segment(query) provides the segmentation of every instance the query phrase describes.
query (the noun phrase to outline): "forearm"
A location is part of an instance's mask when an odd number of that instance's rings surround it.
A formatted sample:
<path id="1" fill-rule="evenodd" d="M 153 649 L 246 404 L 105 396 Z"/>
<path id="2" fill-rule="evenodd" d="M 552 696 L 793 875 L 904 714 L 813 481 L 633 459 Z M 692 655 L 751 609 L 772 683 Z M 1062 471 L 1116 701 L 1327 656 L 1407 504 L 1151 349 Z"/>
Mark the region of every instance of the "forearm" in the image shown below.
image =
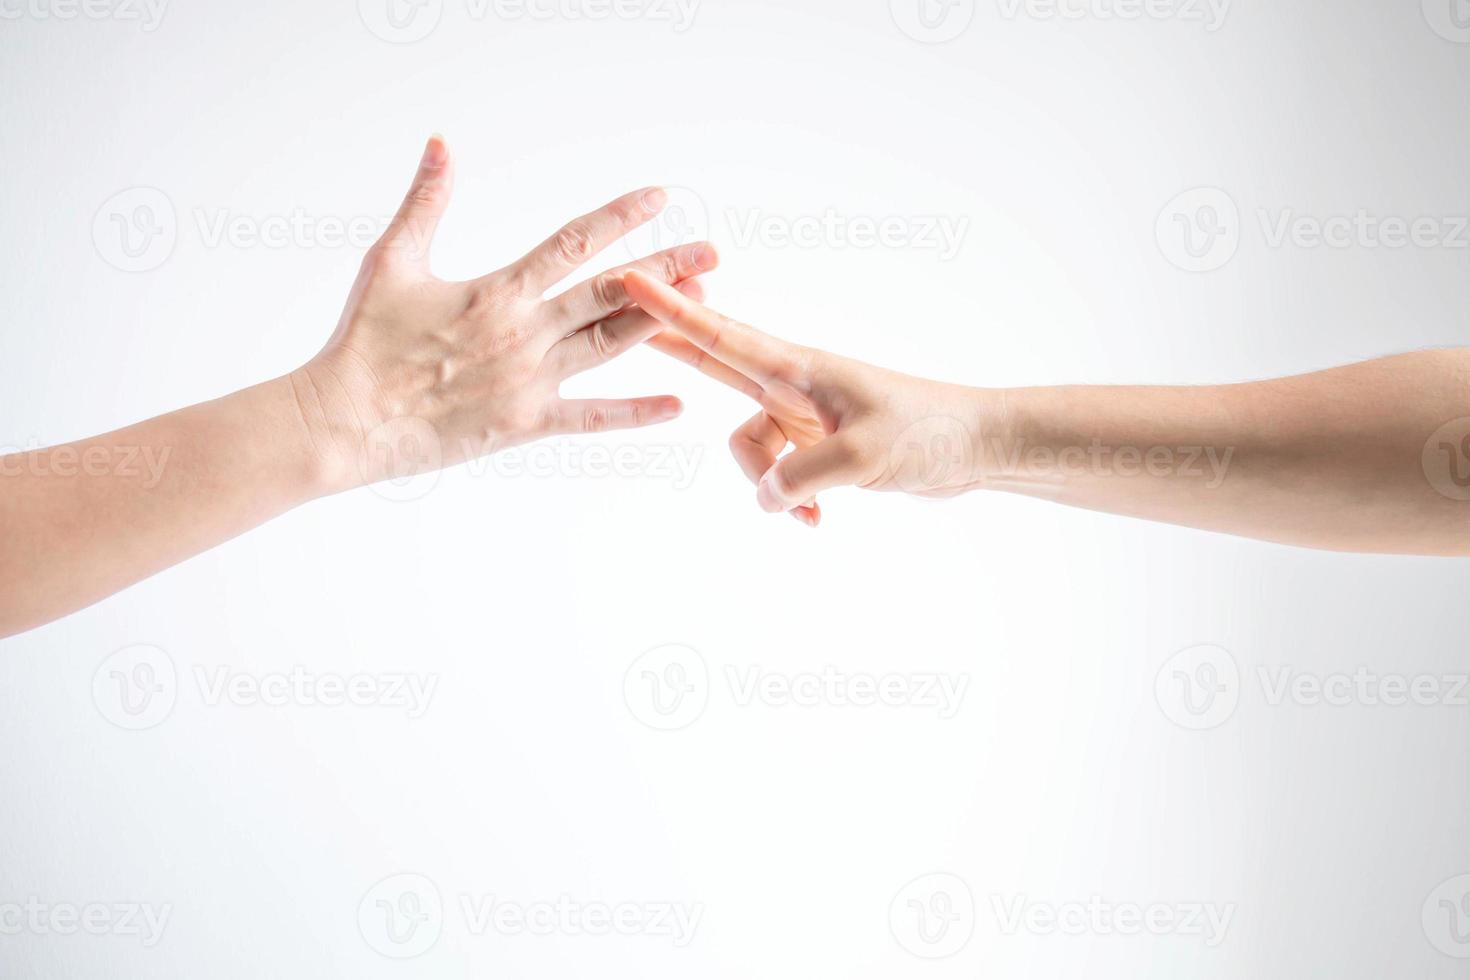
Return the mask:
<path id="1" fill-rule="evenodd" d="M 1457 434 L 1447 450 L 1428 444 L 1445 423 L 1470 415 L 1470 350 L 1442 350 L 1403 355 L 1297 377 L 1236 385 L 1201 387 L 1075 387 L 1020 389 L 1001 394 L 979 439 L 986 486 L 1082 507 L 1305 546 L 1348 551 L 1470 555 L 1470 502 L 1455 498 L 1455 484 L 1426 471 L 1426 453 L 1462 453 Z"/>
<path id="2" fill-rule="evenodd" d="M 331 489 L 309 438 L 290 378 L 280 378 L 211 402 L 200 404 L 98 437 L 63 446 L 0 457 L 0 636 L 10 635 L 53 620 L 231 538 Z"/>

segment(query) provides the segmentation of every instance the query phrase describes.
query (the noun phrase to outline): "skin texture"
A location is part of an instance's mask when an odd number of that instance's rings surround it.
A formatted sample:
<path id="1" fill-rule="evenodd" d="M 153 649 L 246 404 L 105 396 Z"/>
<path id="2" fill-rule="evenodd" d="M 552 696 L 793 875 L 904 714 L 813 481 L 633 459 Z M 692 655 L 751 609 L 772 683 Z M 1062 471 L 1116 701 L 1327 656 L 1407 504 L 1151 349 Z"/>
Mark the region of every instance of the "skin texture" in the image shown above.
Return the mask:
<path id="1" fill-rule="evenodd" d="M 682 410 L 678 399 L 564 400 L 557 393 L 561 382 L 632 349 L 659 329 L 657 322 L 629 305 L 622 286 L 625 267 L 597 276 L 549 299 L 544 294 L 607 246 L 657 214 L 665 195 L 655 188 L 634 192 L 572 222 L 513 265 L 470 282 L 444 283 L 429 271 L 428 246 L 450 199 L 454 166 L 446 144 L 437 136 L 429 141 L 409 192 L 387 233 L 366 255 L 337 329 L 318 356 L 287 376 L 91 439 L 0 459 L 0 637 L 17 633 L 73 612 L 312 499 L 405 473 L 403 448 L 412 447 L 415 464 L 447 465 L 547 436 L 643 426 L 671 419 Z M 694 277 L 718 264 L 714 247 L 699 242 L 647 257 L 635 266 L 693 296 L 703 295 Z"/>
<path id="2" fill-rule="evenodd" d="M 985 390 L 926 381 L 780 340 L 712 311 L 647 276 L 629 272 L 627 294 L 668 328 L 648 343 L 749 396 L 761 409 L 731 437 L 731 450 L 757 488 L 756 501 L 767 512 L 789 512 L 812 527 L 822 519 L 816 495 L 841 485 L 943 497 L 975 489 L 1004 490 L 1086 508 L 1301 546 L 1341 551 L 1455 556 L 1470 554 L 1470 349 L 1436 350 L 1405 354 L 1296 377 L 1231 385 L 1192 387 L 1059 387 Z"/>

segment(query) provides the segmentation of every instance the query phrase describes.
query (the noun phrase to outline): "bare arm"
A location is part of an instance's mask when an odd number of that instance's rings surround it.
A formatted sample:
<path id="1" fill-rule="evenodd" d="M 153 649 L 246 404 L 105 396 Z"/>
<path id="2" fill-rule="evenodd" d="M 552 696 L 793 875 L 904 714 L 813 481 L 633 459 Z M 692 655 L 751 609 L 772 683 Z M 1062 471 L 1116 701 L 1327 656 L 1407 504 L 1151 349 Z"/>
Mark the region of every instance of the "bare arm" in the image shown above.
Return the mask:
<path id="1" fill-rule="evenodd" d="M 767 511 L 786 511 L 812 527 L 820 521 L 817 493 L 843 484 L 936 497 L 989 488 L 1041 497 L 1070 505 L 1304 546 L 1336 550 L 1439 555 L 1470 555 L 1470 350 L 1436 350 L 1397 356 L 1292 378 L 1213 387 L 1063 387 L 1002 390 L 971 388 L 918 379 L 780 340 L 733 321 L 636 273 L 628 276 L 630 295 L 669 328 L 649 343 L 751 396 L 761 407 L 731 438 L 731 446 Z"/>
<path id="2" fill-rule="evenodd" d="M 1082 507 L 1310 547 L 1349 551 L 1443 555 L 1470 554 L 1470 459 L 1462 443 L 1470 434 L 1470 350 L 1440 350 L 1400 355 L 1290 378 L 1214 387 L 1072 387 L 1025 389 L 1007 393 L 999 430 L 984 448 L 990 486 Z M 1017 452 L 1044 446 L 1039 466 L 1016 466 Z M 1059 454 L 1076 445 L 1088 453 L 1064 462 Z"/>
<path id="3" fill-rule="evenodd" d="M 431 138 L 409 192 L 391 227 L 367 255 L 334 335 L 313 361 L 290 375 L 91 440 L 0 458 L 0 637 L 65 615 L 260 524 L 312 498 L 474 457 L 551 435 L 655 424 L 679 414 L 676 398 L 569 400 L 558 395 L 562 381 L 619 355 L 658 330 L 658 323 L 626 302 L 620 269 L 595 277 L 548 299 L 545 294 L 601 250 L 656 214 L 666 198 L 657 188 L 634 192 L 576 220 L 512 265 L 469 282 L 444 282 L 429 272 L 428 245 L 450 198 L 453 167 L 446 145 Z M 708 243 L 695 243 L 653 255 L 633 265 L 698 297 L 698 274 L 713 268 L 718 259 Z"/>
<path id="4" fill-rule="evenodd" d="M 0 458 L 0 583 L 0 636 L 19 632 L 100 600 L 126 586 L 233 537 L 328 490 L 327 475 L 312 446 L 294 399 L 291 379 L 283 378 L 101 436 L 64 446 Z"/>

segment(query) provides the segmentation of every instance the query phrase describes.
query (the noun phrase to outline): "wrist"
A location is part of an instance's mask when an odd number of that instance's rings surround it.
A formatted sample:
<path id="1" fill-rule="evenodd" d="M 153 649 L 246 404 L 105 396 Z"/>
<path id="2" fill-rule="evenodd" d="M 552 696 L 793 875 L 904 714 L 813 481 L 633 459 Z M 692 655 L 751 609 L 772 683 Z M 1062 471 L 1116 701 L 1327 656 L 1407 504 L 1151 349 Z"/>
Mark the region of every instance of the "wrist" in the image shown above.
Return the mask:
<path id="1" fill-rule="evenodd" d="M 1009 470 L 1006 448 L 1014 443 L 1022 426 L 1020 415 L 1024 402 L 1019 389 L 972 389 L 969 402 L 968 430 L 972 437 L 971 444 L 973 480 L 970 489 L 987 490 L 1003 489 Z"/>
<path id="2" fill-rule="evenodd" d="M 344 392 L 324 378 L 320 372 L 307 365 L 278 380 L 283 389 L 283 398 L 287 399 L 294 419 L 305 487 L 312 497 L 327 496 L 353 489 L 363 484 L 359 455 L 366 435 Z"/>

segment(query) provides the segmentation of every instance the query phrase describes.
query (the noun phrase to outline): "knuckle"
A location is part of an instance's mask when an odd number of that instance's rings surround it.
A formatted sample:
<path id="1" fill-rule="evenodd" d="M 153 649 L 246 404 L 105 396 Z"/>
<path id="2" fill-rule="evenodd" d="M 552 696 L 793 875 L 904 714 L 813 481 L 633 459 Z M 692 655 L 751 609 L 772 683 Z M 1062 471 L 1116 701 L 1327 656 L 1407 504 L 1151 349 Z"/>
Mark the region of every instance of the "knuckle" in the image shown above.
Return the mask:
<path id="1" fill-rule="evenodd" d="M 679 253 L 670 253 L 661 257 L 660 264 L 662 276 L 665 282 L 673 283 L 679 279 L 681 270 L 681 261 Z"/>
<path id="2" fill-rule="evenodd" d="M 626 294 L 621 278 L 611 273 L 604 273 L 591 281 L 591 290 L 594 300 L 597 304 L 599 309 L 610 311 L 620 309 L 626 301 Z"/>
<path id="3" fill-rule="evenodd" d="M 599 361 L 606 361 L 611 359 L 617 354 L 619 346 L 617 339 L 608 326 L 607 321 L 600 321 L 589 328 L 588 342 L 595 358 Z"/>
<path id="4" fill-rule="evenodd" d="M 795 487 L 785 465 L 777 465 L 770 470 L 767 477 L 768 486 L 777 497 L 784 499 L 789 497 L 795 492 Z"/>
<path id="5" fill-rule="evenodd" d="M 421 182 L 412 187 L 407 197 L 408 202 L 413 209 L 434 207 L 438 199 L 438 189 L 435 184 L 428 182 Z"/>
<path id="6" fill-rule="evenodd" d="M 621 200 L 609 206 L 609 210 L 615 221 L 622 227 L 629 227 L 634 225 L 638 222 L 640 215 L 639 209 L 631 202 L 627 200 Z"/>
<path id="7" fill-rule="evenodd" d="M 582 422 L 583 431 L 590 433 L 596 433 L 604 431 L 609 427 L 610 419 L 608 411 L 601 407 L 589 407 L 584 410 Z"/>
<path id="8" fill-rule="evenodd" d="M 560 230 L 555 237 L 554 247 L 559 257 L 570 263 L 581 263 L 592 255 L 592 239 L 589 229 L 581 222 L 573 222 Z"/>

